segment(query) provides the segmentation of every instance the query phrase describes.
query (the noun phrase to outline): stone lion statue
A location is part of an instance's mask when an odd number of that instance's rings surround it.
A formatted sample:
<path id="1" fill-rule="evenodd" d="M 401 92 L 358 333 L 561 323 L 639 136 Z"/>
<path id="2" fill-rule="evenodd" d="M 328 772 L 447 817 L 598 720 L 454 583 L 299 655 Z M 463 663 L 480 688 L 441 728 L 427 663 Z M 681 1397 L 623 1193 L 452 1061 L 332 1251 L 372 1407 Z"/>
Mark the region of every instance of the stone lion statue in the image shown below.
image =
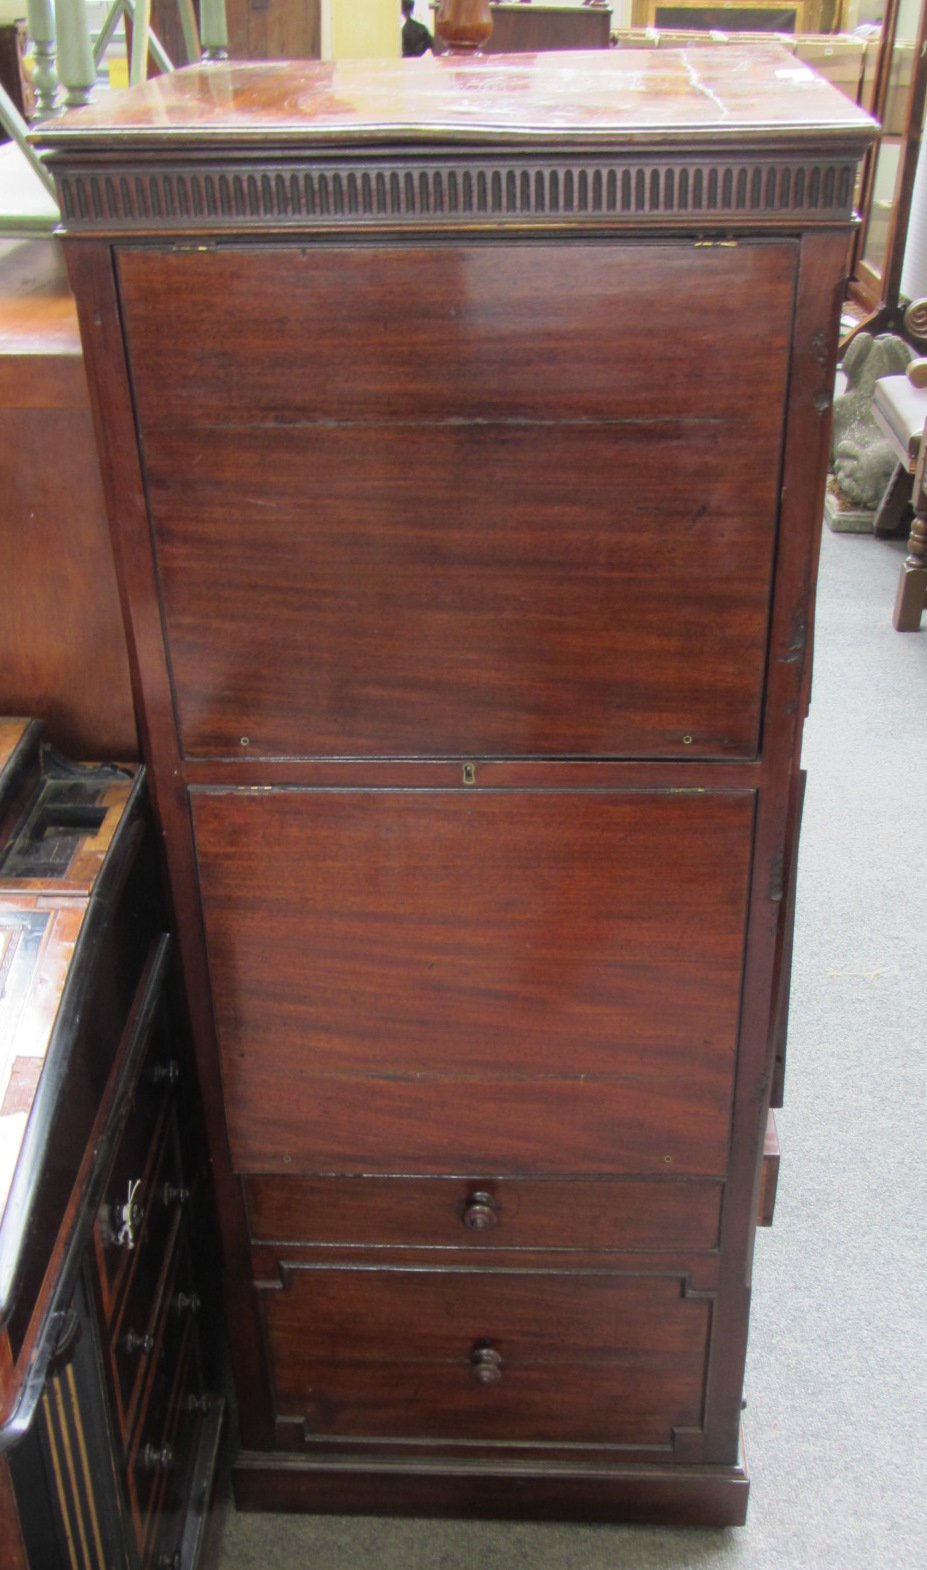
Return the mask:
<path id="1" fill-rule="evenodd" d="M 872 413 L 872 397 L 877 380 L 885 376 L 902 374 L 915 352 L 897 335 L 860 333 L 850 342 L 842 366 L 847 382 L 846 391 L 834 399 L 830 489 L 839 506 L 845 510 L 876 511 L 894 470 L 896 460 Z"/>

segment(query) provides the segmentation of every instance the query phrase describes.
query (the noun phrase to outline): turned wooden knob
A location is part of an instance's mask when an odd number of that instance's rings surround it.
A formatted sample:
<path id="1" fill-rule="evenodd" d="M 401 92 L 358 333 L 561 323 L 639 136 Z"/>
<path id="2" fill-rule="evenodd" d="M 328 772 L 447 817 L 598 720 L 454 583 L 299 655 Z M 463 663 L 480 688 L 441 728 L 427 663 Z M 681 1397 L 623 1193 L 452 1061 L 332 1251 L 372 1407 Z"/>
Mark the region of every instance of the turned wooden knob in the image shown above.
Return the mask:
<path id="1" fill-rule="evenodd" d="M 488 0 L 443 0 L 435 19 L 435 33 L 439 43 L 448 54 L 478 54 L 493 32 L 493 21 Z"/>
<path id="2" fill-rule="evenodd" d="M 153 1065 L 150 1071 L 151 1082 L 157 1085 L 164 1083 L 171 1085 L 175 1084 L 180 1078 L 180 1070 L 178 1065 L 174 1060 Z"/>
<path id="3" fill-rule="evenodd" d="M 467 1197 L 463 1213 L 464 1224 L 474 1230 L 485 1230 L 496 1225 L 499 1218 L 495 1200 L 491 1194 L 484 1192 L 475 1192 Z"/>
<path id="4" fill-rule="evenodd" d="M 189 1199 L 189 1190 L 186 1186 L 173 1184 L 169 1181 L 164 1181 L 160 1191 L 161 1202 L 166 1208 L 176 1203 L 181 1206 L 185 1205 Z"/>
<path id="5" fill-rule="evenodd" d="M 174 1455 L 173 1448 L 169 1445 L 158 1447 L 148 1442 L 139 1455 L 139 1466 L 146 1471 L 170 1471 L 174 1464 Z"/>
<path id="6" fill-rule="evenodd" d="M 152 1335 L 147 1333 L 140 1334 L 130 1328 L 124 1338 L 124 1345 L 127 1352 L 131 1355 L 137 1355 L 149 1356 L 153 1349 L 154 1341 Z"/>
<path id="7" fill-rule="evenodd" d="M 502 1362 L 501 1355 L 489 1345 L 482 1345 L 475 1348 L 470 1355 L 471 1374 L 475 1382 L 481 1385 L 488 1385 L 500 1382 L 502 1375 Z"/>

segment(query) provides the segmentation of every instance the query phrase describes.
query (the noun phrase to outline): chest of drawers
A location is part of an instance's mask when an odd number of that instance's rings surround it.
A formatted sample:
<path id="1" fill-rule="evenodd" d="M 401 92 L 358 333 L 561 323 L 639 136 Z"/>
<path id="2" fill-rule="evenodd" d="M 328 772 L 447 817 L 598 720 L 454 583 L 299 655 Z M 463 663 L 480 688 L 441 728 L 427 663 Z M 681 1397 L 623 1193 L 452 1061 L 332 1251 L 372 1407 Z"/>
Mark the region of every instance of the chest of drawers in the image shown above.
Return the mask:
<path id="1" fill-rule="evenodd" d="M 157 877 L 142 769 L 70 765 L 41 745 L 39 723 L 0 719 L 0 1451 L 0 1542 L 5 1570 L 193 1570 L 203 1562 L 225 1401 L 218 1392 L 223 1364 L 204 1153 Z"/>
<path id="2" fill-rule="evenodd" d="M 724 1523 L 743 1520 L 747 1485 L 738 1443 L 753 1241 L 788 942 L 788 903 L 831 391 L 855 169 L 871 123 L 786 55 L 730 47 L 714 50 L 351 66 L 241 65 L 184 71 L 43 132 L 59 183 L 131 639 L 142 728 L 169 864 L 219 1198 L 243 1444 L 235 1486 L 244 1506 L 527 1514 Z"/>

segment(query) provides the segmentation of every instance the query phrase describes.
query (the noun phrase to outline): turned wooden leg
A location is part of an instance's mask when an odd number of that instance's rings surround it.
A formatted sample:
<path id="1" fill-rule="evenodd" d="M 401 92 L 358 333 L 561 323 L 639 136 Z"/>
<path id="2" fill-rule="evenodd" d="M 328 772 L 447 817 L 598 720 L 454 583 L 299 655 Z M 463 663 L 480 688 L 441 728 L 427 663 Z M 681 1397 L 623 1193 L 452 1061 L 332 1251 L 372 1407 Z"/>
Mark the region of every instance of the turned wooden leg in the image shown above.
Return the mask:
<path id="1" fill-rule="evenodd" d="M 873 523 L 873 534 L 879 538 L 886 538 L 901 532 L 901 527 L 905 520 L 905 515 L 910 506 L 912 483 L 912 478 L 903 464 L 898 462 L 881 501 Z"/>
<path id="2" fill-rule="evenodd" d="M 912 500 L 915 510 L 915 516 L 909 539 L 908 554 L 902 566 L 894 609 L 893 624 L 896 630 L 905 632 L 919 630 L 927 592 L 927 469 L 927 426 L 925 426 L 913 487 Z"/>

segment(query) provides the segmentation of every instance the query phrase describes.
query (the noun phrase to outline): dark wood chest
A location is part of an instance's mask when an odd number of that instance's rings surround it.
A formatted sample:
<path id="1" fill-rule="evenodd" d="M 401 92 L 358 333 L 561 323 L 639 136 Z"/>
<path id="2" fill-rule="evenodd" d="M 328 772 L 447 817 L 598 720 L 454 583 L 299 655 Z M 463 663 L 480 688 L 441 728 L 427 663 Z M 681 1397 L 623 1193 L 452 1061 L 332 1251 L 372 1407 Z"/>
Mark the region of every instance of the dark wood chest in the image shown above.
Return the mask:
<path id="1" fill-rule="evenodd" d="M 149 766 L 168 857 L 218 1186 L 243 1443 L 236 1484 L 242 1505 L 740 1522 L 747 1502 L 739 1435 L 752 1251 L 788 947 L 801 726 L 808 699 L 814 578 L 838 323 L 855 172 L 871 123 L 788 55 L 729 47 L 688 59 L 671 51 L 337 67 L 237 66 L 186 70 L 45 132 L 60 191 L 95 405 Z"/>
<path id="2" fill-rule="evenodd" d="M 72 764 L 40 743 L 40 723 L 0 718 L 0 1557 L 5 1570 L 190 1570 L 203 1563 L 225 1401 L 215 1237 L 187 1037 L 182 1024 L 141 768 Z"/>

